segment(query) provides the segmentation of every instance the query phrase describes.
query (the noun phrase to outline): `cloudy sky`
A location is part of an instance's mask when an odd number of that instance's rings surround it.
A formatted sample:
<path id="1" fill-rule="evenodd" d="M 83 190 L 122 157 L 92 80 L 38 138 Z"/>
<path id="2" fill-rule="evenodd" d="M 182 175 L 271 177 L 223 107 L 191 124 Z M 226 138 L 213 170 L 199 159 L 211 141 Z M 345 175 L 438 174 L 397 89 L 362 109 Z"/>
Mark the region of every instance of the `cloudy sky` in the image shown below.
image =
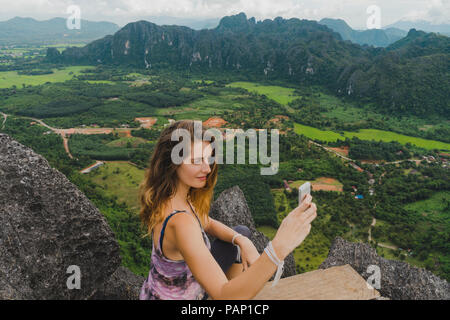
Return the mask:
<path id="1" fill-rule="evenodd" d="M 369 6 L 376 5 L 380 8 L 381 26 L 387 25 L 402 19 L 414 20 L 421 19 L 437 23 L 449 23 L 450 17 L 450 0 L 12 0 L 0 0 L 0 22 L 17 16 L 34 18 L 40 20 L 56 17 L 68 17 L 67 8 L 71 5 L 78 5 L 81 10 L 81 18 L 96 21 L 109 21 L 114 22 L 122 26 L 129 22 L 140 20 L 152 16 L 166 16 L 203 19 L 220 17 L 245 12 L 248 18 L 254 17 L 258 20 L 271 19 L 277 17 L 319 20 L 325 17 L 341 18 L 347 21 L 352 28 L 365 29 L 369 15 L 366 11 Z"/>

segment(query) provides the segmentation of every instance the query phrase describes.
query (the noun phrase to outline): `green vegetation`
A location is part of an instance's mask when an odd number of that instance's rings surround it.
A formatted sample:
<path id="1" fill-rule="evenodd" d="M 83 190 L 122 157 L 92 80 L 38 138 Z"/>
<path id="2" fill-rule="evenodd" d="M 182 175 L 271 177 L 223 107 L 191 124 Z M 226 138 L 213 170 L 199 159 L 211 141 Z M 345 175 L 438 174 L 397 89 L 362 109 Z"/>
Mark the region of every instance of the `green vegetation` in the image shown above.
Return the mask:
<path id="1" fill-rule="evenodd" d="M 341 140 L 346 139 L 341 135 L 332 131 L 324 131 L 308 126 L 303 125 L 296 123 L 294 123 L 294 129 L 297 134 L 300 134 L 312 139 L 323 141 L 328 142 L 326 141 L 332 142 L 341 139 Z"/>
<path id="2" fill-rule="evenodd" d="M 363 129 L 356 133 L 350 132 L 345 132 L 345 136 L 350 138 L 354 136 L 358 137 L 359 139 L 366 140 L 373 139 L 378 142 L 379 140 L 388 142 L 392 141 L 396 141 L 400 143 L 405 144 L 409 143 L 417 146 L 423 148 L 430 150 L 435 149 L 446 150 L 450 150 L 450 143 L 445 143 L 437 141 L 430 140 L 402 135 L 396 133 L 390 132 L 374 129 Z"/>
<path id="3" fill-rule="evenodd" d="M 422 215 L 427 216 L 431 215 L 430 219 L 442 217 L 443 218 L 450 219 L 450 192 L 444 191 L 435 193 L 428 199 L 419 201 L 405 205 L 404 207 L 406 210 L 410 210 L 421 213 Z"/>
<path id="4" fill-rule="evenodd" d="M 323 131 L 331 131 L 343 134 L 344 131 L 355 132 L 361 129 L 376 129 L 429 140 L 438 140 L 444 142 L 450 143 L 450 126 L 448 122 L 444 121 L 442 117 L 430 114 L 427 117 L 408 114 L 384 114 L 379 112 L 377 104 L 371 103 L 359 103 L 343 98 L 336 97 L 330 92 L 321 87 L 315 86 L 309 87 L 301 87 L 296 89 L 296 94 L 301 96 L 301 99 L 296 99 L 289 104 L 286 109 L 293 120 L 297 123 L 319 129 Z M 330 139 L 334 140 L 337 138 L 333 137 Z M 394 139 L 399 138 L 395 135 Z"/>
<path id="5" fill-rule="evenodd" d="M 79 74 L 81 70 L 88 68 L 85 66 L 72 66 L 63 68 L 61 70 L 53 69 L 53 73 L 49 74 L 39 75 L 19 75 L 17 71 L 0 72 L 0 88 L 22 87 L 24 85 L 28 86 L 30 85 L 34 86 L 43 84 L 47 82 L 61 82 L 72 79 L 74 75 Z"/>
<path id="6" fill-rule="evenodd" d="M 349 158 L 359 160 L 363 159 L 374 160 L 383 160 L 388 161 L 401 160 L 410 158 L 410 152 L 397 141 L 392 141 L 387 143 L 380 141 L 376 142 L 372 140 L 371 141 L 365 140 L 361 140 L 356 137 L 352 137 L 352 140 L 348 139 L 350 149 L 348 154 Z"/>
<path id="7" fill-rule="evenodd" d="M 150 152 L 153 145 L 148 143 L 140 143 L 134 148 L 129 140 L 126 144 L 121 143 L 117 143 L 116 136 L 112 134 L 85 135 L 77 134 L 72 135 L 69 141 L 69 147 L 73 156 L 77 157 L 80 156 L 84 156 L 98 160 L 132 160 L 134 153 L 144 150 L 144 152 Z"/>
<path id="8" fill-rule="evenodd" d="M 254 90 L 263 90 L 264 96 L 253 90 L 247 80 L 247 89 L 225 85 L 245 81 L 239 77 L 231 78 L 225 73 L 207 75 L 210 81 L 200 82 L 191 80 L 203 78 L 195 74 L 174 73 L 158 71 L 99 66 L 88 71 L 81 70 L 71 81 L 59 83 L 44 83 L 36 86 L 0 89 L 0 111 L 9 114 L 4 131 L 46 157 L 54 167 L 61 171 L 87 195 L 106 217 L 120 243 L 123 264 L 139 275 L 147 275 L 151 246 L 149 239 L 144 239 L 138 216 L 137 191 L 157 139 L 169 119 L 195 119 L 205 120 L 212 116 L 224 118 L 227 128 L 276 128 L 285 133 L 280 136 L 280 165 L 278 173 L 272 176 L 261 176 L 260 171 L 261 164 L 224 164 L 219 166 L 219 177 L 214 193 L 215 200 L 223 190 L 238 185 L 243 192 L 257 228 L 272 238 L 282 219 L 299 204 L 296 186 L 305 181 L 317 181 L 324 177 L 336 179 L 344 192 L 313 191 L 313 196 L 318 208 L 318 215 L 310 235 L 294 252 L 297 272 L 315 270 L 326 257 L 331 243 L 337 235 L 351 241 L 367 241 L 369 228 L 373 218 L 377 218 L 377 224 L 372 230 L 373 241 L 411 250 L 405 261 L 422 266 L 447 279 L 450 274 L 448 252 L 448 212 L 442 198 L 448 198 L 449 184 L 448 171 L 437 162 L 417 165 L 407 162 L 396 165 L 377 166 L 358 164 L 365 172 L 357 171 L 332 153 L 307 142 L 312 138 L 331 146 L 350 146 L 350 157 L 388 160 L 396 160 L 418 155 L 437 155 L 433 150 L 414 145 L 414 139 L 425 133 L 438 136 L 437 128 L 445 128 L 446 122 L 434 123 L 425 131 L 416 129 L 417 136 L 400 135 L 370 126 L 362 113 L 346 120 L 344 114 L 336 121 L 326 113 L 343 108 L 356 108 L 352 103 L 336 98 L 317 87 L 288 88 L 283 94 L 280 83 L 273 83 L 274 90 L 269 91 L 270 84 L 262 83 Z M 29 116 L 37 117 L 55 128 L 88 128 L 95 124 L 101 128 L 139 128 L 136 117 L 153 117 L 158 119 L 151 129 L 131 130 L 131 135 L 123 133 L 85 135 L 72 133 L 69 138 L 69 149 L 75 159 L 70 159 L 65 152 L 61 136 L 47 133 L 49 129 L 38 124 L 32 125 Z M 78 172 L 92 164 L 94 160 L 107 160 L 106 164 L 86 175 Z M 414 125 L 422 127 L 431 123 L 414 122 L 407 125 L 397 122 L 402 130 L 413 130 Z M 387 255 L 401 253 L 396 258 L 400 259 L 404 251 L 377 248 Z M 284 190 L 283 180 L 292 181 L 292 192 Z M 376 182 L 373 186 L 368 185 L 369 172 Z M 361 135 L 353 138 L 348 134 L 359 129 Z M 353 186 L 364 199 L 355 199 Z M 150 81 L 137 86 L 129 81 Z M 34 66 L 23 70 L 46 70 Z M 396 120 L 392 116 L 387 123 L 394 124 Z M 375 137 L 380 138 L 382 142 L 370 141 Z M 374 188 L 374 195 L 369 195 L 369 188 Z M 421 142 L 432 146 L 430 139 Z M 390 143 L 388 137 L 399 141 Z M 439 142 L 448 148 L 449 143 Z"/>
<path id="9" fill-rule="evenodd" d="M 407 143 L 412 144 L 425 149 L 432 150 L 436 149 L 445 150 L 450 150 L 450 143 L 446 143 L 442 142 L 407 136 L 391 132 L 374 129 L 362 129 L 358 132 L 349 132 L 345 131 L 342 135 L 332 131 L 324 131 L 311 127 L 295 123 L 294 126 L 296 133 L 305 135 L 311 139 L 328 142 L 333 142 L 337 140 L 345 140 L 346 137 L 350 138 L 355 137 L 359 138 L 361 140 L 369 140 L 390 142 L 395 141 L 406 145 Z"/>
<path id="10" fill-rule="evenodd" d="M 103 166 L 91 172 L 87 175 L 98 187 L 102 189 L 105 194 L 115 199 L 119 204 L 123 203 L 134 212 L 138 212 L 139 210 L 140 204 L 138 200 L 138 187 L 144 178 L 144 171 L 137 168 L 129 163 L 123 162 L 106 162 Z"/>
<path id="11" fill-rule="evenodd" d="M 286 105 L 291 102 L 295 99 L 300 97 L 294 95 L 295 89 L 287 88 L 279 86 L 260 85 L 256 83 L 250 82 L 235 82 L 226 85 L 232 87 L 239 87 L 247 90 L 251 92 L 255 92 L 261 95 L 264 95 L 273 100 L 283 105 Z"/>

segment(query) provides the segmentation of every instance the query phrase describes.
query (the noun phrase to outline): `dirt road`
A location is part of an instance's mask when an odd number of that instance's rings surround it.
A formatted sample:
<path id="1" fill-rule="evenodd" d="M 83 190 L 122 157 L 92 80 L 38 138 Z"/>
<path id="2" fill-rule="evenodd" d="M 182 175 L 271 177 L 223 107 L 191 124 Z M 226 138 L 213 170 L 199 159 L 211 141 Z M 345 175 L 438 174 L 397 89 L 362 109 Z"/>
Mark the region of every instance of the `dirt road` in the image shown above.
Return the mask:
<path id="1" fill-rule="evenodd" d="M 127 137 L 131 137 L 131 130 L 138 130 L 138 128 L 78 128 L 62 129 L 54 128 L 48 125 L 39 119 L 27 117 L 37 122 L 43 126 L 51 130 L 55 133 L 61 135 L 66 152 L 71 159 L 74 157 L 71 155 L 68 143 L 68 137 L 72 134 L 88 134 L 86 135 L 95 134 L 108 134 L 113 132 L 122 133 Z"/>
<path id="2" fill-rule="evenodd" d="M 3 129 L 6 122 L 7 118 L 8 115 L 1 112 L 0 113 L 4 118 L 1 128 L 2 129 Z"/>
<path id="3" fill-rule="evenodd" d="M 386 248 L 394 250 L 398 250 L 398 247 L 393 245 L 388 245 L 381 243 L 376 244 L 380 247 Z M 371 230 L 376 224 L 376 218 L 373 218 L 371 225 L 369 229 L 368 241 L 370 242 L 372 240 L 371 235 Z"/>
<path id="4" fill-rule="evenodd" d="M 371 239 L 371 232 L 372 226 L 373 228 L 376 224 L 376 218 L 373 218 L 371 225 L 369 228 L 368 236 L 368 240 L 370 243 Z"/>

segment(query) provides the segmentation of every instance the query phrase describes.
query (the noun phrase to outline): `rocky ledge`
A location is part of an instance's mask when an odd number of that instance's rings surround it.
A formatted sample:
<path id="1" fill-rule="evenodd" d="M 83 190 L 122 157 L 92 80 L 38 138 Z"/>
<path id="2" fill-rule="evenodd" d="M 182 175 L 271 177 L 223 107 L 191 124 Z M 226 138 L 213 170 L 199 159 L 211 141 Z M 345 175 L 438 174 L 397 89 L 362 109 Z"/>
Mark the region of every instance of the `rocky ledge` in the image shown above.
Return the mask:
<path id="1" fill-rule="evenodd" d="M 379 271 L 380 280 L 379 282 L 380 288 L 376 288 L 380 293 L 384 297 L 395 300 L 448 300 L 450 297 L 450 290 L 449 283 L 445 280 L 424 269 L 415 267 L 404 262 L 392 260 L 388 260 L 378 256 L 375 249 L 364 243 L 352 243 L 345 240 L 338 236 L 332 243 L 327 259 L 318 268 L 324 269 L 336 266 L 348 264 L 352 266 L 363 278 L 368 280 L 371 285 L 373 277 L 377 275 L 374 273 Z"/>

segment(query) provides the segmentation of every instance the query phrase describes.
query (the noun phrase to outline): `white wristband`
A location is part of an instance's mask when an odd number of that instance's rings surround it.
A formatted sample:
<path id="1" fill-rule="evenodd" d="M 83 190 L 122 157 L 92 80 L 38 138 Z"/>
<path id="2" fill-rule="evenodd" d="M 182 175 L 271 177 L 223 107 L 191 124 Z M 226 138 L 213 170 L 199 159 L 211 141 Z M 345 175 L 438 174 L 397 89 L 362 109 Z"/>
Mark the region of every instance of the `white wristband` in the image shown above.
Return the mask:
<path id="1" fill-rule="evenodd" d="M 244 236 L 242 234 L 238 233 L 237 233 L 233 236 L 232 240 L 232 244 L 236 246 L 238 246 L 238 245 L 234 243 L 235 238 L 239 236 Z"/>
<path id="2" fill-rule="evenodd" d="M 272 286 L 273 287 L 277 284 L 283 272 L 284 264 L 284 260 L 282 261 L 278 258 L 273 248 L 271 241 L 270 241 L 268 245 L 264 250 L 268 256 L 277 266 L 277 270 Z"/>

